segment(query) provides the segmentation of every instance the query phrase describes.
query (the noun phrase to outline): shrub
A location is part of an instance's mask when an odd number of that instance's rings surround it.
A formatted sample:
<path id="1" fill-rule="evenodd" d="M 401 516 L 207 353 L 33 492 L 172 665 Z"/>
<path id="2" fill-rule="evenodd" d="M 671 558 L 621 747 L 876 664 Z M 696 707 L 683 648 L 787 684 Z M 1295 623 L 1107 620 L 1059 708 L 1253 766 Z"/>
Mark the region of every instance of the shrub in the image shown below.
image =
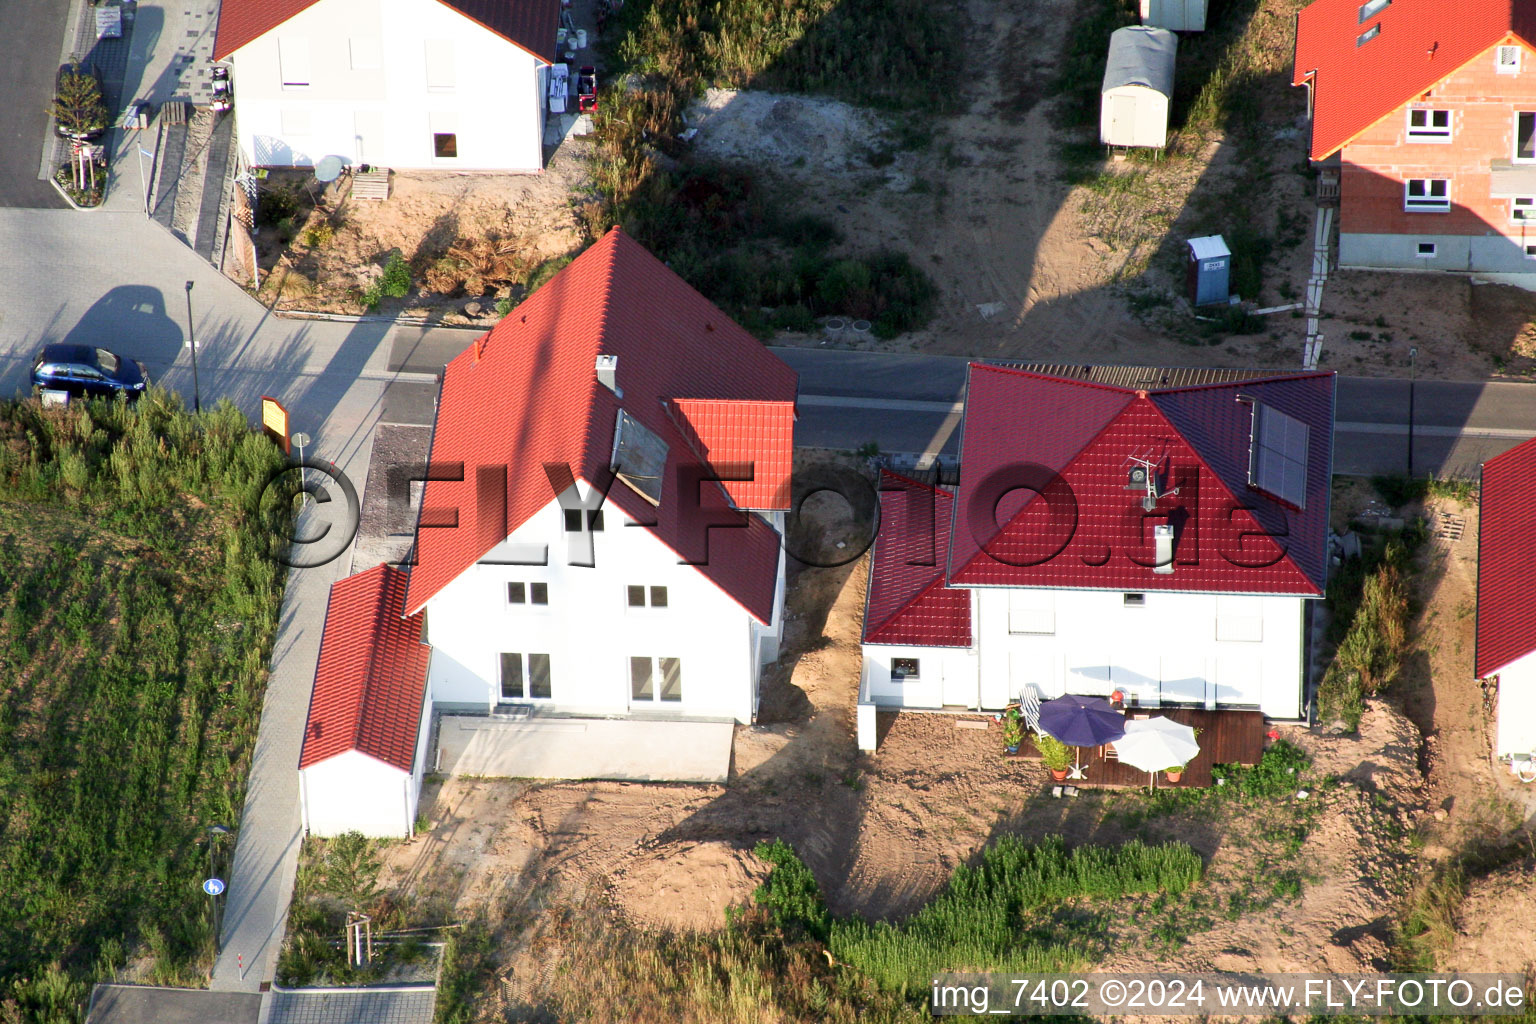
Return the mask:
<path id="1" fill-rule="evenodd" d="M 382 275 L 378 281 L 382 295 L 394 298 L 403 298 L 409 293 L 411 286 L 411 275 L 409 265 L 399 250 L 391 251 L 386 261 Z"/>
<path id="2" fill-rule="evenodd" d="M 293 218 L 301 210 L 301 199 L 295 187 L 285 185 L 275 185 L 260 192 L 256 208 L 256 226 L 275 226 L 281 221 Z"/>
<path id="3" fill-rule="evenodd" d="M 334 238 L 334 229 L 329 223 L 323 223 L 314 227 L 309 228 L 303 233 L 304 244 L 311 249 L 320 249 L 329 245 Z"/>
<path id="4" fill-rule="evenodd" d="M 73 137 L 83 137 L 107 127 L 109 113 L 101 93 L 99 82 L 93 74 L 78 69 L 62 73 L 59 77 L 57 94 L 50 111 L 62 131 Z"/>
<path id="5" fill-rule="evenodd" d="M 1044 732 L 1036 732 L 1034 740 L 1036 748 L 1040 753 L 1045 766 L 1054 771 L 1061 771 L 1066 769 L 1071 759 L 1070 751 L 1067 746 L 1054 736 Z"/>
<path id="6" fill-rule="evenodd" d="M 815 878 L 789 845 L 777 839 L 770 843 L 761 841 L 753 852 L 775 867 L 755 893 L 755 902 L 767 911 L 776 923 L 792 932 L 799 931 L 826 942 L 831 925 L 831 919 Z"/>

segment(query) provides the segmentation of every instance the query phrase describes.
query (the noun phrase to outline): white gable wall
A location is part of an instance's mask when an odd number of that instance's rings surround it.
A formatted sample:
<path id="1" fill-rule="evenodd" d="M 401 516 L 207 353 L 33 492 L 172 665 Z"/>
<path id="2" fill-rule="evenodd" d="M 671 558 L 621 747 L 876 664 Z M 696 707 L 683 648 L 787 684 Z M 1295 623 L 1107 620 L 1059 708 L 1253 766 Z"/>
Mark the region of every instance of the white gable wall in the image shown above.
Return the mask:
<path id="1" fill-rule="evenodd" d="M 384 838 L 409 838 L 414 823 L 419 786 L 413 775 L 353 749 L 300 770 L 301 801 L 304 827 L 310 835 L 331 836 L 354 830 L 369 836 Z"/>
<path id="2" fill-rule="evenodd" d="M 1030 682 L 1047 697 L 1070 693 L 1107 695 L 1117 688 L 1145 703 L 1177 701 L 1215 707 L 1256 707 L 1273 718 L 1294 719 L 1300 716 L 1303 598 L 1146 591 L 1142 606 L 1126 606 L 1122 592 L 1012 588 L 979 589 L 973 628 L 978 641 L 979 695 L 982 708 L 1001 709 Z"/>
<path id="3" fill-rule="evenodd" d="M 1499 681 L 1495 751 L 1495 756 L 1513 755 L 1518 757 L 1536 752 L 1536 652 L 1523 657 L 1503 668 L 1497 673 Z"/>
<path id="4" fill-rule="evenodd" d="M 545 66 L 530 54 L 437 0 L 322 0 L 232 54 L 238 135 L 246 159 L 256 166 L 310 166 L 326 155 L 393 168 L 536 171 L 542 168 Z M 437 131 L 456 134 L 457 158 L 437 158 L 433 144 Z"/>
<path id="5" fill-rule="evenodd" d="M 650 714 L 753 719 L 759 658 L 774 657 L 782 618 L 782 551 L 774 622 L 766 629 L 694 566 L 679 564 L 677 555 L 646 528 L 631 525 L 615 503 L 604 503 L 604 530 L 593 534 L 593 567 L 569 564 L 563 509 L 553 499 L 487 558 L 528 557 L 515 549 L 548 545 L 548 565 L 475 564 L 427 604 L 428 637 L 433 648 L 428 688 L 438 705 L 493 711 L 499 702 L 501 652 L 550 654 L 551 700 L 515 700 L 574 714 Z M 629 657 L 681 658 L 681 701 L 633 700 Z M 508 582 L 548 584 L 548 606 L 508 604 Z M 626 587 L 630 585 L 653 586 L 667 587 L 667 608 L 629 608 Z M 731 529 L 710 530 L 711 546 L 731 543 Z"/>

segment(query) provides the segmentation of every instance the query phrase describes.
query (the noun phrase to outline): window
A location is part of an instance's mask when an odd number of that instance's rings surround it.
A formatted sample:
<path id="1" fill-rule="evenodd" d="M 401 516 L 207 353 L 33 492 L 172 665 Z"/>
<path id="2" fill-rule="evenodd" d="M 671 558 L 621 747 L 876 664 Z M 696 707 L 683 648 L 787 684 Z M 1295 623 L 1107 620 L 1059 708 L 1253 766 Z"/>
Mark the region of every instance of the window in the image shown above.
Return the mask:
<path id="1" fill-rule="evenodd" d="M 626 589 L 626 595 L 627 605 L 632 608 L 642 608 L 647 607 L 647 588 L 642 585 L 628 585 Z M 649 608 L 664 608 L 668 606 L 668 597 L 667 586 L 650 586 L 649 591 Z"/>
<path id="2" fill-rule="evenodd" d="M 307 136 L 311 133 L 311 126 L 310 111 L 300 108 L 281 108 L 280 113 L 280 122 L 283 135 L 289 138 Z"/>
<path id="3" fill-rule="evenodd" d="M 438 158 L 458 158 L 457 150 L 456 133 L 433 133 L 434 156 Z"/>
<path id="4" fill-rule="evenodd" d="M 1448 179 L 1409 179 L 1405 184 L 1405 210 L 1409 212 L 1448 212 L 1450 208 Z"/>
<path id="5" fill-rule="evenodd" d="M 452 91 L 455 86 L 455 74 L 454 45 L 452 40 L 440 40 L 430 39 L 425 41 L 426 84 L 428 91 L 437 92 Z"/>
<path id="6" fill-rule="evenodd" d="M 1145 593 L 1127 593 L 1123 595 L 1123 603 L 1125 607 L 1145 607 Z"/>
<path id="7" fill-rule="evenodd" d="M 349 46 L 351 66 L 352 70 L 378 70 L 381 66 L 381 47 L 379 38 L 375 36 L 362 36 L 349 39 Z"/>
<path id="8" fill-rule="evenodd" d="M 548 605 L 548 588 L 545 582 L 535 582 L 528 584 L 521 582 L 509 582 L 507 586 L 508 602 L 512 604 L 519 604 Z"/>
<path id="9" fill-rule="evenodd" d="M 1434 258 L 1437 254 L 1437 243 L 1431 242 L 1421 242 L 1417 244 L 1417 257 L 1426 258 Z"/>
<path id="10" fill-rule="evenodd" d="M 501 653 L 501 679 L 500 688 L 502 700 L 551 699 L 552 692 L 550 655 L 543 653 Z"/>
<path id="11" fill-rule="evenodd" d="M 1378 23 L 1357 36 L 1357 47 L 1361 46 L 1380 35 L 1382 26 Z"/>
<path id="12" fill-rule="evenodd" d="M 603 509 L 588 510 L 576 509 L 564 509 L 564 528 L 566 532 L 573 533 L 582 532 L 582 512 L 585 511 L 589 532 L 603 532 Z"/>
<path id="13" fill-rule="evenodd" d="M 1216 640 L 1221 641 L 1262 642 L 1263 636 L 1262 599 L 1254 597 L 1218 596 L 1216 600 Z"/>
<path id="14" fill-rule="evenodd" d="M 1516 112 L 1516 142 L 1514 159 L 1518 161 L 1536 161 L 1536 112 Z"/>
<path id="15" fill-rule="evenodd" d="M 1525 257 L 1528 259 L 1536 259 L 1536 244 L 1528 244 L 1524 246 Z"/>
<path id="16" fill-rule="evenodd" d="M 1509 74 L 1519 73 L 1521 61 L 1521 48 L 1517 45 L 1501 45 L 1496 48 L 1496 69 L 1498 73 Z"/>
<path id="17" fill-rule="evenodd" d="M 1358 24 L 1363 24 L 1377 14 L 1385 10 L 1393 0 L 1368 0 L 1360 6 L 1358 14 Z"/>
<path id="18" fill-rule="evenodd" d="M 1451 111 L 1440 109 L 1409 109 L 1408 115 L 1407 139 L 1412 142 L 1450 142 L 1452 133 L 1451 124 Z"/>
<path id="19" fill-rule="evenodd" d="M 1523 197 L 1512 197 L 1511 202 L 1511 219 L 1517 222 L 1536 221 L 1536 197 L 1530 196 Z"/>
<path id="20" fill-rule="evenodd" d="M 284 89 L 307 88 L 310 84 L 310 56 L 309 39 L 286 37 L 278 39 L 281 84 Z"/>
<path id="21" fill-rule="evenodd" d="M 915 658 L 893 658 L 891 664 L 891 681 L 917 680 L 920 676 L 920 660 Z"/>
<path id="22" fill-rule="evenodd" d="M 1011 634 L 1055 634 L 1054 595 L 1047 591 L 1009 590 L 1008 595 L 1009 606 L 1008 619 L 1008 629 Z"/>
<path id="23" fill-rule="evenodd" d="M 632 699 L 638 701 L 682 702 L 680 659 L 668 657 L 653 658 L 649 657 L 630 657 Z"/>

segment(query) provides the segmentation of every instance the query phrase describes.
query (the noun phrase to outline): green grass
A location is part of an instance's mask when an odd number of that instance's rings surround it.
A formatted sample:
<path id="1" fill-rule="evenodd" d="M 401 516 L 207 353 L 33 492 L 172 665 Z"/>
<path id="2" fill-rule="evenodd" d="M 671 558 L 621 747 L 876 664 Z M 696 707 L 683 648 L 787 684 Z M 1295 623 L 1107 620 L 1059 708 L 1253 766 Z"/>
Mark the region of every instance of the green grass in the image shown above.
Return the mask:
<path id="1" fill-rule="evenodd" d="M 161 390 L 151 390 L 136 406 L 102 401 L 44 410 L 33 400 L 0 403 L 0 687 L 0 907 L 0 989 L 14 1005 L 0 1005 L 0 1018 L 52 1023 L 78 1020 L 88 983 L 135 959 L 145 964 L 147 981 L 195 984 L 212 960 L 207 901 L 197 886 L 207 871 L 206 826 L 238 825 L 283 584 L 282 569 L 263 556 L 267 531 L 256 517 L 258 495 L 284 457 L 227 402 L 198 418 Z"/>
<path id="2" fill-rule="evenodd" d="M 1340 721 L 1351 731 L 1357 729 L 1366 700 L 1393 683 L 1407 651 L 1410 606 L 1408 577 L 1412 570 L 1411 552 L 1421 539 L 1421 530 L 1411 530 L 1402 539 L 1389 541 L 1381 555 L 1370 553 L 1360 559 L 1347 561 L 1330 578 L 1325 599 L 1333 617 L 1328 636 L 1338 646 L 1318 690 L 1319 717 L 1324 724 Z"/>
<path id="3" fill-rule="evenodd" d="M 776 866 L 757 894 L 757 901 L 788 931 L 825 939 L 831 956 L 869 978 L 884 991 L 908 995 L 924 992 L 937 972 L 958 970 L 1055 971 L 1079 969 L 1088 962 L 1091 942 L 1104 933 L 1102 921 L 1081 906 L 1143 893 L 1180 894 L 1199 880 L 1202 870 L 1201 856 L 1182 842 L 1150 846 L 1134 841 L 1118 847 L 1083 846 L 1067 852 L 1058 836 L 1032 846 L 1012 836 L 999 839 L 984 851 L 976 867 L 957 867 L 946 889 L 921 910 L 899 923 L 831 918 L 810 873 L 785 843 L 760 844 L 757 853 Z"/>

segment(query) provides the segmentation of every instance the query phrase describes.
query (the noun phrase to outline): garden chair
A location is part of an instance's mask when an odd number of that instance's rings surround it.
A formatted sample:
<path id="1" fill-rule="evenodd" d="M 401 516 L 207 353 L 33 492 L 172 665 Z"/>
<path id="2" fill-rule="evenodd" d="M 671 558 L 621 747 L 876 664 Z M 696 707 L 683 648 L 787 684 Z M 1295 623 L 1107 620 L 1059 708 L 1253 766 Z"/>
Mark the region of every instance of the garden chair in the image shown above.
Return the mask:
<path id="1" fill-rule="evenodd" d="M 1041 731 L 1039 721 L 1041 695 L 1036 685 L 1032 683 L 1026 683 L 1021 689 L 1019 701 L 1021 712 L 1030 731 L 1037 734 Z"/>

